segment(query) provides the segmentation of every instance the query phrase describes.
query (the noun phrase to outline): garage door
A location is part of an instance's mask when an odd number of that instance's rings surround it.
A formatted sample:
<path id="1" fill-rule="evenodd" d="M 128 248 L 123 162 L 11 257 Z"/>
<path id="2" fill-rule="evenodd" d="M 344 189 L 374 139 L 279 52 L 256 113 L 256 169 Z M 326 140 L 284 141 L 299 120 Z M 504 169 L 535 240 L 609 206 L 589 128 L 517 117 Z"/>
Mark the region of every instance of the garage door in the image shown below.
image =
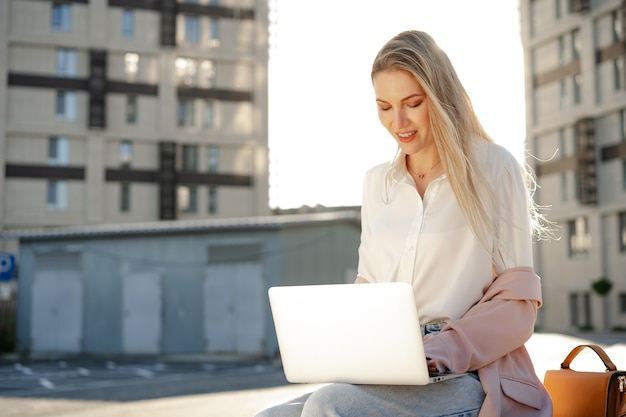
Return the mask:
<path id="1" fill-rule="evenodd" d="M 218 353 L 263 354 L 264 345 L 264 283 L 261 264 L 255 263 L 242 263 L 240 264 L 218 264 L 209 266 L 204 285 L 204 320 L 205 344 L 207 352 Z"/>
<path id="2" fill-rule="evenodd" d="M 159 353 L 161 333 L 161 283 L 160 276 L 155 273 L 145 272 L 126 275 L 123 280 L 123 349 L 125 353 L 140 354 L 150 354 Z"/>
<path id="3" fill-rule="evenodd" d="M 77 269 L 58 267 L 39 270 L 35 273 L 35 278 L 32 289 L 31 328 L 31 350 L 38 352 L 59 352 L 76 353 L 81 351 L 83 301 L 82 294 L 83 290 L 81 276 Z"/>

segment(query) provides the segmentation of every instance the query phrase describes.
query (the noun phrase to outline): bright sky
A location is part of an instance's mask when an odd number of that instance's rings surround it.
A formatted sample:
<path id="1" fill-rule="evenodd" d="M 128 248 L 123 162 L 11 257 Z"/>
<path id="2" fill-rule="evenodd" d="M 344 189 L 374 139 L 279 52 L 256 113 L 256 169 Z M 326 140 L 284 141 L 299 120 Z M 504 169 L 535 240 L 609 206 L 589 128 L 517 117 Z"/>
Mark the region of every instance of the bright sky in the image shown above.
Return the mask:
<path id="1" fill-rule="evenodd" d="M 517 0 L 389 0 L 381 1 L 345 0 L 275 0 L 277 28 L 272 30 L 269 71 L 270 207 L 293 208 L 305 205 L 345 206 L 360 205 L 363 174 L 370 167 L 388 160 L 394 156 L 396 148 L 394 141 L 379 123 L 370 78 L 371 64 L 377 52 L 387 40 L 403 30 L 416 29 L 430 33 L 450 58 L 472 101 L 483 126 L 496 141 L 509 149 L 522 161 L 525 136 L 525 118 L 523 58 Z"/>

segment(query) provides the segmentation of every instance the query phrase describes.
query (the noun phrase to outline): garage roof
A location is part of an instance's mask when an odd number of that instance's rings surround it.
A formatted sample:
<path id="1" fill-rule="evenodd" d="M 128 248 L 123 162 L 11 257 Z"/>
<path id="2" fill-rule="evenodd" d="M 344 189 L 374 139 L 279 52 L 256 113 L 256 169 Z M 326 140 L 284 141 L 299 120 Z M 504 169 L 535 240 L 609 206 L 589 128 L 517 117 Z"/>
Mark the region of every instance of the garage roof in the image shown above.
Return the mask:
<path id="1" fill-rule="evenodd" d="M 360 214 L 358 210 L 340 210 L 333 211 L 298 214 L 287 214 L 253 217 L 163 221 L 132 223 L 57 227 L 3 231 L 0 235 L 0 240 L 18 239 L 23 241 L 28 240 L 43 240 L 82 237 L 128 235 L 181 233 L 205 231 L 228 230 L 278 229 L 300 225 L 334 222 L 354 222 L 356 226 L 360 226 Z"/>

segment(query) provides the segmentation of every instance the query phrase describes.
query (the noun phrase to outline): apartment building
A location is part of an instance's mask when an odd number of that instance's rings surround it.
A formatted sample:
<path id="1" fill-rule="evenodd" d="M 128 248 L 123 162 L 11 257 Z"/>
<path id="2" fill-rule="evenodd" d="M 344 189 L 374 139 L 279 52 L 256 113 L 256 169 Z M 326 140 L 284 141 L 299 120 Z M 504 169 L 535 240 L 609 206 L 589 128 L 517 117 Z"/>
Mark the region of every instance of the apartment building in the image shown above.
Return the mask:
<path id="1" fill-rule="evenodd" d="M 539 323 L 544 329 L 561 330 L 589 329 L 598 331 L 626 329 L 626 62 L 626 2 L 619 0 L 520 0 L 521 29 L 525 57 L 527 136 L 528 162 L 535 168 L 540 188 L 536 192 L 537 201 L 548 208 L 545 214 L 559 225 L 555 230 L 559 240 L 537 242 L 535 252 L 536 268 L 543 280 L 544 305 Z"/>
<path id="2" fill-rule="evenodd" d="M 268 0 L 0 0 L 0 168 L 0 230 L 40 227 L 220 217 L 257 216 L 269 214 L 268 193 L 267 73 L 268 67 Z"/>

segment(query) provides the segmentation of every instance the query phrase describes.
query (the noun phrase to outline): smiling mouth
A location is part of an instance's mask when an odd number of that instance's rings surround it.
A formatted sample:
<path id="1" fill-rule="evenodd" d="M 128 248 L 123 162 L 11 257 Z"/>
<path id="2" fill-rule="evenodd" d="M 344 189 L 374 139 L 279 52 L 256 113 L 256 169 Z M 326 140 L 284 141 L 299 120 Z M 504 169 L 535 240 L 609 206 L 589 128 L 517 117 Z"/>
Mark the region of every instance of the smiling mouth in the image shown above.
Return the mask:
<path id="1" fill-rule="evenodd" d="M 418 131 L 413 131 L 409 132 L 397 133 L 398 138 L 402 141 L 405 141 L 413 137 L 417 132 Z"/>

